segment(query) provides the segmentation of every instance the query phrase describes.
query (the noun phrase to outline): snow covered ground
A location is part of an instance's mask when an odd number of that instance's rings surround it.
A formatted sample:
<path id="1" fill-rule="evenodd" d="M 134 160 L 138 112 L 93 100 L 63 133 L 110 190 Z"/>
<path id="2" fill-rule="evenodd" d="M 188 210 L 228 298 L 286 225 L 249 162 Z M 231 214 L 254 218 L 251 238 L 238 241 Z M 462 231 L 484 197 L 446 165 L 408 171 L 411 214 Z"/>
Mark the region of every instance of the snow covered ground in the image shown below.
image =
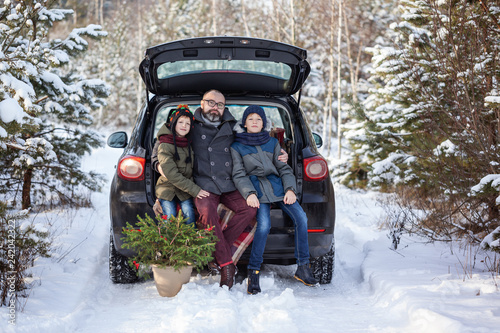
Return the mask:
<path id="1" fill-rule="evenodd" d="M 24 309 L 16 312 L 15 326 L 9 324 L 9 312 L 7 307 L 0 307 L 0 332 L 218 332 L 447 332 L 500 332 L 500 277 L 487 272 L 481 260 L 485 254 L 477 253 L 474 268 L 469 252 L 454 246 L 443 244 L 427 244 L 416 238 L 404 237 L 397 252 L 391 250 L 387 232 L 378 226 L 384 210 L 375 201 L 379 193 L 354 191 L 337 187 L 336 266 L 332 283 L 313 288 L 302 285 L 293 279 L 294 266 L 267 266 L 261 279 L 262 294 L 247 296 L 244 284 L 235 285 L 231 291 L 219 288 L 218 277 L 193 276 L 176 297 L 164 299 L 158 295 L 153 280 L 132 285 L 113 285 L 108 278 L 108 243 L 109 217 L 107 188 L 103 193 L 93 195 L 94 209 L 52 211 L 36 216 L 37 223 L 51 225 L 55 233 L 53 258 L 37 260 L 33 271 L 33 286 L 28 301 L 21 300 L 18 305 Z M 107 148 L 95 151 L 85 162 L 85 167 L 111 176 L 120 151 Z"/>

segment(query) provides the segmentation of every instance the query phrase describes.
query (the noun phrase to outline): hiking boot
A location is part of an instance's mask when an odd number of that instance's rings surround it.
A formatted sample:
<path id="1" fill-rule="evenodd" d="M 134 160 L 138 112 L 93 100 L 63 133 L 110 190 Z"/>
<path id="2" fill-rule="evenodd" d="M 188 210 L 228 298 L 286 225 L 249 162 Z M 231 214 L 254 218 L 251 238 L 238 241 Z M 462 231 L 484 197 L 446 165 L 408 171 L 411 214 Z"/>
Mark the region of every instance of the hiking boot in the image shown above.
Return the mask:
<path id="1" fill-rule="evenodd" d="M 208 274 L 213 276 L 221 274 L 220 273 L 221 269 L 218 265 L 215 260 L 213 260 L 207 264 Z"/>
<path id="2" fill-rule="evenodd" d="M 309 286 L 313 286 L 317 284 L 318 284 L 318 282 L 314 277 L 309 264 L 304 265 L 298 266 L 294 276 L 294 278 L 300 281 L 306 285 Z"/>
<path id="3" fill-rule="evenodd" d="M 261 292 L 260 285 L 259 286 L 260 271 L 258 270 L 249 270 L 248 272 L 247 289 L 247 293 L 255 295 Z"/>
<path id="4" fill-rule="evenodd" d="M 235 273 L 235 265 L 232 263 L 221 268 L 220 275 L 221 273 L 220 283 L 220 287 L 224 286 L 224 285 L 228 286 L 228 290 L 229 289 L 233 286 Z"/>

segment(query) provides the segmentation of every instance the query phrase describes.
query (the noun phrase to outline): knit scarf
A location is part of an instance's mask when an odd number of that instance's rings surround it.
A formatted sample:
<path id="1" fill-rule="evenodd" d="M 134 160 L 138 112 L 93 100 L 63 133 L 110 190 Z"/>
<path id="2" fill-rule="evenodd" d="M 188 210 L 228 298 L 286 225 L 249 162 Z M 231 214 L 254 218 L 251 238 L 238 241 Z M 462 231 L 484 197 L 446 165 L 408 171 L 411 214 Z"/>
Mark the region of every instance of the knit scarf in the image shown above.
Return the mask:
<path id="1" fill-rule="evenodd" d="M 171 134 L 164 134 L 166 135 L 161 135 L 159 138 L 160 143 L 166 143 L 173 144 L 175 148 L 175 152 L 174 156 L 176 160 L 180 160 L 180 158 L 177 151 L 177 146 L 180 147 L 188 147 L 188 155 L 185 161 L 186 163 L 190 163 L 191 161 L 191 151 L 190 144 L 189 140 L 185 137 L 178 137 Z"/>
<path id="2" fill-rule="evenodd" d="M 241 133 L 235 133 L 235 141 L 239 142 L 246 145 L 254 146 L 258 146 L 262 145 L 266 143 L 271 139 L 270 135 L 268 131 L 262 131 L 258 133 L 249 133 L 245 132 Z"/>

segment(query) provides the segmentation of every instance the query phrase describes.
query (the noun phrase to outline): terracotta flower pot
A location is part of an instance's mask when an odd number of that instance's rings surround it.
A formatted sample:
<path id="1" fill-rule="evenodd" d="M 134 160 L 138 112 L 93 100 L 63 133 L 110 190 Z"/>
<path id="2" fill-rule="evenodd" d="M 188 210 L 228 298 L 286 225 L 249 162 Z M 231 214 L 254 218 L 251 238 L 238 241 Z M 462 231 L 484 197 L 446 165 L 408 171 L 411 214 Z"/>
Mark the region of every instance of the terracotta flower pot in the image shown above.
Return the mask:
<path id="1" fill-rule="evenodd" d="M 186 266 L 181 268 L 178 272 L 172 267 L 160 268 L 156 265 L 152 265 L 152 268 L 156 287 L 160 296 L 165 297 L 172 297 L 176 295 L 181 289 L 183 284 L 188 283 L 191 275 L 192 270 L 192 266 Z"/>

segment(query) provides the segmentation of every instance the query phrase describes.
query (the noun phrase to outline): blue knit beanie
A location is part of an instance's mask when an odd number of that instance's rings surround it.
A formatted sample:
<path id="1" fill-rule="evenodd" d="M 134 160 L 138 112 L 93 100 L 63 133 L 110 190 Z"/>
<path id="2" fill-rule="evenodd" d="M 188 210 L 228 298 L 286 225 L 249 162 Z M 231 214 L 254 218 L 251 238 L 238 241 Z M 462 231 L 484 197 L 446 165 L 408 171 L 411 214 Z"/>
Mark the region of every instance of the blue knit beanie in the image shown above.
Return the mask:
<path id="1" fill-rule="evenodd" d="M 242 118 L 241 126 L 244 127 L 245 125 L 246 119 L 250 114 L 255 113 L 259 115 L 262 118 L 263 122 L 263 129 L 265 129 L 267 124 L 267 120 L 265 112 L 263 108 L 257 105 L 252 105 L 248 107 L 247 107 L 244 112 Z"/>

